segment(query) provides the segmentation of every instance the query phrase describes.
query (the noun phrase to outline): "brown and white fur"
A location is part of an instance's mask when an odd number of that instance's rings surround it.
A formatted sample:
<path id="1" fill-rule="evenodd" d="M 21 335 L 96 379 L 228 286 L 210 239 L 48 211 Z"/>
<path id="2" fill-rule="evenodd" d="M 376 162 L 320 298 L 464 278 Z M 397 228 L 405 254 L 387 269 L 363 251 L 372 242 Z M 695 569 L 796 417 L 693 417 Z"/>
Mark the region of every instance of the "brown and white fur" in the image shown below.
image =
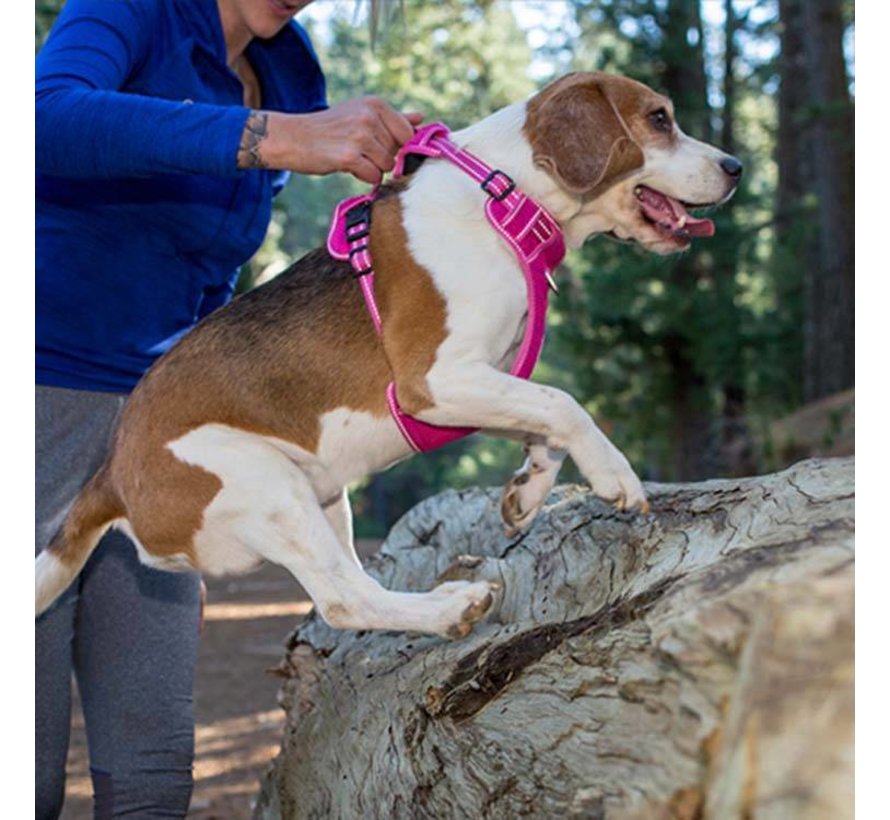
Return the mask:
<path id="1" fill-rule="evenodd" d="M 403 410 L 429 423 L 475 427 L 525 441 L 528 458 L 505 490 L 501 512 L 510 531 L 527 528 L 550 491 L 564 457 L 570 454 L 595 493 L 624 509 L 647 509 L 643 487 L 628 463 L 576 401 L 562 391 L 507 375 L 524 329 L 527 290 L 516 259 L 482 216 L 484 192 L 447 161 L 427 161 L 405 182 L 388 187 L 374 208 L 371 243 L 384 336 L 378 338 L 348 264 L 332 261 L 323 250 L 310 253 L 277 279 L 239 298 L 201 323 L 147 373 L 126 404 L 108 460 L 78 497 L 57 537 L 36 562 L 36 611 L 42 613 L 76 576 L 104 532 L 114 525 L 131 536 L 146 564 L 165 569 L 195 568 L 211 573 L 241 573 L 263 558 L 288 568 L 307 590 L 324 619 L 334 627 L 420 631 L 455 637 L 466 635 L 492 604 L 488 582 L 450 581 L 424 593 L 389 591 L 365 574 L 354 551 L 347 485 L 412 454 L 388 411 L 384 389 L 394 379 Z M 737 181 L 721 165 L 727 155 L 684 134 L 673 121 L 671 102 L 632 80 L 600 74 L 574 74 L 557 81 L 525 103 L 510 106 L 452 137 L 454 141 L 512 176 L 521 189 L 543 203 L 562 225 L 569 247 L 578 247 L 593 234 L 608 233 L 662 254 L 680 250 L 684 244 L 657 231 L 642 215 L 633 190 L 642 183 L 689 204 L 714 205 L 731 196 Z"/>

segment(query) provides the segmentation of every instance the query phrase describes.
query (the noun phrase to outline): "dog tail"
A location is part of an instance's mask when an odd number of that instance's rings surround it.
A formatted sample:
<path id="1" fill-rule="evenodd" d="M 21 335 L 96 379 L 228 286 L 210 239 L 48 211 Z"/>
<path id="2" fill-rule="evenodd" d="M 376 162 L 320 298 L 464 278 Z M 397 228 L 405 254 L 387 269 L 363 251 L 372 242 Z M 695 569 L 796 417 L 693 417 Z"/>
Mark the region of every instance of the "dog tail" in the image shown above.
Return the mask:
<path id="1" fill-rule="evenodd" d="M 108 473 L 107 466 L 103 466 L 85 486 L 76 499 L 62 526 L 49 545 L 37 556 L 35 568 L 36 616 L 42 614 L 68 587 L 84 566 L 100 540 L 115 519 L 120 518 L 124 512 L 123 506 L 112 486 Z"/>

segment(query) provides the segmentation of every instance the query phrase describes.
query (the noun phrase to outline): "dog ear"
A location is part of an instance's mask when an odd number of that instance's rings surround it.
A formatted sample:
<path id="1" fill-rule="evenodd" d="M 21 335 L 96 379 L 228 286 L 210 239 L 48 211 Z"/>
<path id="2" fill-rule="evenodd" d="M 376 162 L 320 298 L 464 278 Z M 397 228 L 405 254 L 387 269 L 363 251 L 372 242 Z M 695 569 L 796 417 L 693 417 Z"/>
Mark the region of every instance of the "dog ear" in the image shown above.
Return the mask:
<path id="1" fill-rule="evenodd" d="M 607 78 L 592 78 L 587 80 L 571 82 L 550 90 L 546 89 L 529 102 L 525 130 L 532 148 L 534 164 L 551 175 L 568 191 L 592 199 L 623 177 L 644 165 L 643 152 L 631 135 L 617 108 L 609 96 Z"/>

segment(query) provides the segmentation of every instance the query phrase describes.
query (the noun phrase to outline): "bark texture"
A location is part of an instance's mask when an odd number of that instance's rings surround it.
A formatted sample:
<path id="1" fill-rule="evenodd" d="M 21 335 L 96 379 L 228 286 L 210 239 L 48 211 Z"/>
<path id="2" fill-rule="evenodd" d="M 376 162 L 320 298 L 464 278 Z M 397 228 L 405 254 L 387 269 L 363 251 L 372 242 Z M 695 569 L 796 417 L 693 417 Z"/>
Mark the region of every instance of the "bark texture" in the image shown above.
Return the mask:
<path id="1" fill-rule="evenodd" d="M 642 518 L 616 512 L 580 487 L 558 488 L 528 533 L 510 541 L 501 534 L 497 491 L 446 492 L 416 507 L 399 522 L 372 563 L 372 572 L 389 588 L 425 590 L 442 574 L 466 573 L 503 582 L 504 590 L 491 618 L 460 643 L 402 634 L 338 632 L 311 617 L 290 639 L 281 698 L 288 717 L 281 753 L 263 783 L 256 816 L 263 818 L 804 818 L 853 817 L 853 459 L 811 460 L 769 477 L 648 486 L 654 515 Z M 453 567 L 462 553 L 478 557 L 476 566 Z"/>

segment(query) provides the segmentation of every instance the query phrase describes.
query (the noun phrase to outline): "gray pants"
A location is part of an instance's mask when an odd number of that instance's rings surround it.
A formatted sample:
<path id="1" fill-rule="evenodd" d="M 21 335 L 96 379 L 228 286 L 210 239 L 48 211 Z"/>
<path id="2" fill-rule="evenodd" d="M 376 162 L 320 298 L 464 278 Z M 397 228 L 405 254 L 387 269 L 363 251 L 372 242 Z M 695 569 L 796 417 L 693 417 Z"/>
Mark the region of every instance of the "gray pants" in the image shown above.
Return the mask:
<path id="1" fill-rule="evenodd" d="M 185 817 L 191 795 L 194 750 L 193 685 L 198 644 L 199 578 L 196 573 L 171 574 L 142 566 L 130 541 L 120 533 L 112 532 L 105 537 L 76 581 L 36 623 L 36 818 L 57 818 L 62 807 L 71 714 L 71 675 L 75 674 L 84 710 L 94 791 L 95 817 Z M 77 493 L 105 458 L 112 428 L 125 399 L 121 395 L 38 387 L 36 395 L 36 540 L 38 553 L 49 542 Z"/>

